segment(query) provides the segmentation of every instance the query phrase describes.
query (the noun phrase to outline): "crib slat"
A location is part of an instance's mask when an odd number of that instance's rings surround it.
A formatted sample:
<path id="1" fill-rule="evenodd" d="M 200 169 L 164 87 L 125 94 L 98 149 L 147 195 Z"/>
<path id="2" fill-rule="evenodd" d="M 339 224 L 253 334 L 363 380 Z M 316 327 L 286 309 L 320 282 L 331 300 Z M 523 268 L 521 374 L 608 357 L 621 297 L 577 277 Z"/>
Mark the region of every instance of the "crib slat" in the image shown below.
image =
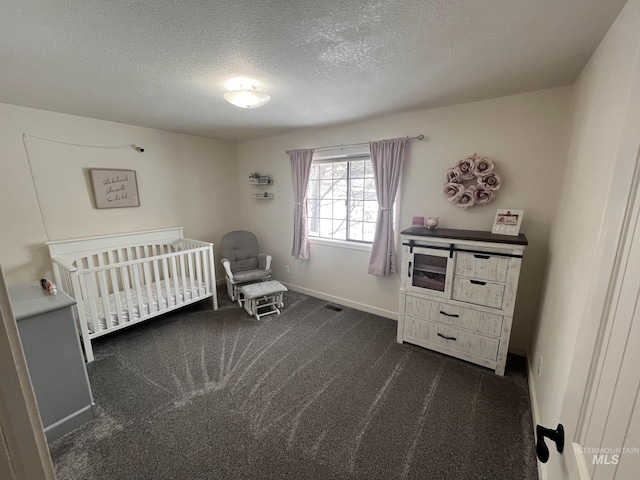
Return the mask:
<path id="1" fill-rule="evenodd" d="M 140 278 L 139 269 L 139 265 L 132 265 L 132 270 L 134 283 L 134 287 L 136 294 L 137 299 L 138 316 L 141 317 L 144 315 L 143 300 Z M 134 320 L 134 316 L 133 312 L 130 312 L 130 320 Z"/>
<path id="2" fill-rule="evenodd" d="M 109 295 L 107 287 L 107 279 L 106 272 L 103 270 L 96 275 L 103 306 L 105 319 L 106 329 L 108 329 L 113 326 L 114 326 L 114 322 L 111 316 L 111 311 L 109 299 Z"/>
<path id="3" fill-rule="evenodd" d="M 90 318 L 90 322 L 93 332 L 95 333 L 101 330 L 98 320 L 98 317 L 96 303 L 96 296 L 94 291 L 89 288 L 89 284 L 86 278 L 89 275 L 81 274 L 79 277 L 81 288 L 85 292 L 85 301 L 89 301 L 89 307 L 91 315 Z M 83 304 L 80 308 L 84 308 Z"/>
<path id="4" fill-rule="evenodd" d="M 194 277 L 195 277 L 193 253 L 194 252 L 190 252 L 185 255 L 187 255 L 188 265 L 188 276 L 190 280 L 191 295 L 191 299 L 194 299 L 196 297 L 195 282 Z M 187 299 L 185 293 L 185 301 Z"/>
<path id="5" fill-rule="evenodd" d="M 112 327 L 114 323 L 111 314 L 109 302 L 109 296 L 107 287 L 107 281 L 105 272 L 103 270 L 96 273 L 95 277 L 96 283 L 96 291 L 99 292 L 102 300 L 106 329 Z M 104 266 L 104 252 L 100 252 L 95 255 L 99 267 Z"/>
<path id="6" fill-rule="evenodd" d="M 195 251 L 196 269 L 196 276 L 198 293 L 198 297 L 205 295 L 208 290 L 208 287 L 203 293 L 202 288 L 203 283 L 201 259 L 202 255 L 202 250 Z"/>
<path id="7" fill-rule="evenodd" d="M 167 258 L 162 258 L 162 264 L 164 280 L 165 292 L 167 300 L 167 306 L 169 307 L 176 303 L 172 299 L 171 288 L 170 275 L 168 265 Z"/>
<path id="8" fill-rule="evenodd" d="M 152 263 L 153 269 L 153 275 L 155 282 L 156 291 L 158 306 L 158 310 L 162 310 L 164 308 L 163 303 L 162 285 L 161 278 L 158 261 L 154 260 Z M 167 298 L 166 307 L 169 307 L 169 302 Z M 154 256 L 157 254 L 154 247 Z"/>
<path id="9" fill-rule="evenodd" d="M 211 286 L 209 271 L 208 250 L 203 250 L 202 252 L 204 276 L 206 289 L 207 294 L 211 291 L 212 287 L 215 292 L 215 286 Z"/>
<path id="10" fill-rule="evenodd" d="M 124 323 L 123 316 L 123 310 L 121 302 L 120 293 L 119 283 L 117 279 L 117 272 L 116 268 L 109 268 L 111 278 L 111 282 L 112 290 L 114 296 L 116 309 L 117 320 L 117 324 L 120 325 Z M 113 251 L 110 250 L 107 255 L 108 257 L 109 265 L 115 265 Z"/>
<path id="11" fill-rule="evenodd" d="M 86 318 L 85 306 L 85 302 L 82 297 L 82 293 L 81 281 L 84 281 L 83 276 L 76 271 L 69 273 L 72 290 L 76 301 L 75 312 L 76 312 L 85 352 L 87 362 L 93 361 L 94 359 L 89 330 L 89 322 L 94 333 L 98 331 L 93 320 L 96 316 L 93 316 L 89 319 Z"/>
<path id="12" fill-rule="evenodd" d="M 187 292 L 187 285 L 186 278 L 187 272 L 185 266 L 185 257 L 184 252 L 181 252 L 179 258 L 181 274 L 182 285 L 183 289 L 182 294 L 182 300 L 183 302 L 187 300 L 186 296 Z"/>
<path id="13" fill-rule="evenodd" d="M 147 295 L 147 304 L 148 308 L 147 313 L 151 313 L 154 311 L 153 306 L 153 302 L 154 300 L 152 294 L 152 287 L 153 281 L 149 267 L 149 262 L 143 262 L 142 265 L 144 280 L 144 285 Z"/>
<path id="14" fill-rule="evenodd" d="M 134 318 L 133 310 L 134 306 L 131 291 L 129 272 L 128 266 L 123 266 L 125 267 L 120 267 L 121 276 L 123 284 L 123 291 L 124 289 L 127 305 L 126 310 L 128 318 L 124 319 L 124 312 L 123 314 L 123 318 L 125 322 L 133 320 Z"/>
<path id="15" fill-rule="evenodd" d="M 179 287 L 178 282 L 179 274 L 177 266 L 176 256 L 171 256 L 171 276 L 173 280 L 174 286 L 175 303 L 176 305 L 180 303 L 179 298 Z"/>
<path id="16" fill-rule="evenodd" d="M 87 288 L 91 289 L 92 295 L 97 296 L 97 284 L 94 277 L 96 276 L 93 275 L 85 277 Z M 95 267 L 95 263 L 92 255 L 88 255 L 90 256 L 85 257 L 86 265 L 88 269 Z M 89 295 L 89 291 L 87 291 L 87 298 Z"/>

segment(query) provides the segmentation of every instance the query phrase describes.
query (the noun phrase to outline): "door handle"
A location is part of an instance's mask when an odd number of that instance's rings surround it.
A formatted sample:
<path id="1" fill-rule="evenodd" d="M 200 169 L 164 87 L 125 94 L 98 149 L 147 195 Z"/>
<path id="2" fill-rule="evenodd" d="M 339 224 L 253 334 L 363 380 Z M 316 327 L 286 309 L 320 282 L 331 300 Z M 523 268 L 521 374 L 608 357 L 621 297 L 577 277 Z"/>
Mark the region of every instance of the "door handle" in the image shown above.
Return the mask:
<path id="1" fill-rule="evenodd" d="M 490 257 L 489 255 L 473 254 L 474 258 L 483 259 L 489 259 Z"/>
<path id="2" fill-rule="evenodd" d="M 557 429 L 553 430 L 544 427 L 540 425 L 536 425 L 536 434 L 537 438 L 536 447 L 536 454 L 541 463 L 546 463 L 549 458 L 549 450 L 544 441 L 545 436 L 546 437 L 553 441 L 556 445 L 556 449 L 559 453 L 563 453 L 564 443 L 564 429 L 562 424 L 558 424 Z"/>
<path id="3" fill-rule="evenodd" d="M 408 271 L 407 273 L 408 277 L 411 277 L 411 271 L 412 263 L 413 262 L 409 261 L 408 266 Z"/>

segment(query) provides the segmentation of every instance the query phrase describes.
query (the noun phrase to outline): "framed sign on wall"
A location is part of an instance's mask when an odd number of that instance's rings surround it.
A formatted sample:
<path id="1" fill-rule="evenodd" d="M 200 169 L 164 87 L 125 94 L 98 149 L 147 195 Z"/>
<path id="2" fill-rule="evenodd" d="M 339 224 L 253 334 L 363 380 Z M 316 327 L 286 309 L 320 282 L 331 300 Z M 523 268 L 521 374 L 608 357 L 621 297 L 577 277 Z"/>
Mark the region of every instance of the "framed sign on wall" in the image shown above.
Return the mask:
<path id="1" fill-rule="evenodd" d="M 491 233 L 498 234 L 517 236 L 519 232 L 523 217 L 524 210 L 498 209 L 496 215 Z"/>
<path id="2" fill-rule="evenodd" d="M 108 169 L 90 169 L 90 175 L 93 192 L 95 208 L 99 209 L 108 208 L 136 207 L 140 206 L 137 183 L 136 172 L 132 170 Z"/>

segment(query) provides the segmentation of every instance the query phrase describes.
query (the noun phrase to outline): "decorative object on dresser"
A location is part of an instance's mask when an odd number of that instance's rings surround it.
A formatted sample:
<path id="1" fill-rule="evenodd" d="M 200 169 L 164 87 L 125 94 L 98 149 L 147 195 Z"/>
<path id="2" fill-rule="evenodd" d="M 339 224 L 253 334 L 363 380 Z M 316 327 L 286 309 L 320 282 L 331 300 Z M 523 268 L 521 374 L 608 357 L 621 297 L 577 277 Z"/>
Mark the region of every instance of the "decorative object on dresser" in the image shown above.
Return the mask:
<path id="1" fill-rule="evenodd" d="M 78 303 L 75 312 L 88 363 L 94 360 L 91 343 L 93 339 L 207 298 L 212 298 L 213 310 L 217 309 L 216 285 L 213 247 L 212 243 L 183 238 L 183 227 L 177 227 L 157 230 L 48 242 L 57 287 L 72 297 Z"/>
<path id="2" fill-rule="evenodd" d="M 426 223 L 427 228 L 430 229 L 435 229 L 438 227 L 439 221 L 439 217 L 428 217 Z"/>
<path id="3" fill-rule="evenodd" d="M 497 234 L 517 236 L 518 235 L 523 218 L 524 210 L 517 210 L 497 209 L 496 215 L 492 229 L 492 233 Z"/>
<path id="4" fill-rule="evenodd" d="M 425 221 L 424 217 L 420 216 L 414 216 L 412 222 L 412 226 L 415 227 L 424 227 L 424 223 Z"/>
<path id="5" fill-rule="evenodd" d="M 523 233 L 512 238 L 481 231 L 416 228 L 412 227 L 401 232 L 402 244 L 402 264 L 397 339 L 398 343 L 408 342 L 493 369 L 497 375 L 504 375 L 522 258 L 528 241 Z"/>
<path id="6" fill-rule="evenodd" d="M 455 202 L 455 205 L 464 209 L 476 205 L 484 205 L 489 203 L 495 198 L 496 192 L 500 187 L 502 182 L 501 177 L 494 171 L 495 167 L 494 161 L 486 157 L 479 156 L 475 153 L 472 155 L 459 161 L 454 168 L 447 170 L 442 192 L 450 202 Z M 475 180 L 477 185 L 465 185 L 464 181 Z"/>

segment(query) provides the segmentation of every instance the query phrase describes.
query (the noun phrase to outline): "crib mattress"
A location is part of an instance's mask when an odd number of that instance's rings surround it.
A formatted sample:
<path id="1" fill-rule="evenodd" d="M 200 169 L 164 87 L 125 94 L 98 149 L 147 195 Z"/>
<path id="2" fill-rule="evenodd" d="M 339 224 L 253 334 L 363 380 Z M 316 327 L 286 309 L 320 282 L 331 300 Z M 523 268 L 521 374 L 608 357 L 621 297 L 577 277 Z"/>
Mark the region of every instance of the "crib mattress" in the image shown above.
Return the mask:
<path id="1" fill-rule="evenodd" d="M 183 280 L 181 276 L 178 280 L 178 290 L 176 294 L 174 281 L 171 281 L 171 294 L 168 300 L 166 293 L 161 287 L 161 297 L 159 303 L 155 281 L 151 285 L 152 300 L 150 302 L 145 284 L 141 289 L 142 301 L 138 302 L 138 295 L 134 288 L 129 291 L 133 305 L 129 308 L 127 302 L 127 296 L 125 291 L 119 291 L 118 293 L 122 309 L 122 318 L 125 323 L 158 311 L 192 299 L 194 295 L 191 289 L 191 277 L 185 277 L 187 289 L 183 289 Z M 98 331 L 105 330 L 119 324 L 118 320 L 116 300 L 116 294 L 112 293 L 108 296 L 109 312 L 108 325 L 102 298 L 96 298 L 97 322 Z M 84 309 L 90 333 L 96 333 L 90 319 L 92 318 L 90 301 L 84 300 Z M 205 292 L 205 285 L 194 281 L 195 291 L 195 296 L 198 297 L 198 291 Z"/>

